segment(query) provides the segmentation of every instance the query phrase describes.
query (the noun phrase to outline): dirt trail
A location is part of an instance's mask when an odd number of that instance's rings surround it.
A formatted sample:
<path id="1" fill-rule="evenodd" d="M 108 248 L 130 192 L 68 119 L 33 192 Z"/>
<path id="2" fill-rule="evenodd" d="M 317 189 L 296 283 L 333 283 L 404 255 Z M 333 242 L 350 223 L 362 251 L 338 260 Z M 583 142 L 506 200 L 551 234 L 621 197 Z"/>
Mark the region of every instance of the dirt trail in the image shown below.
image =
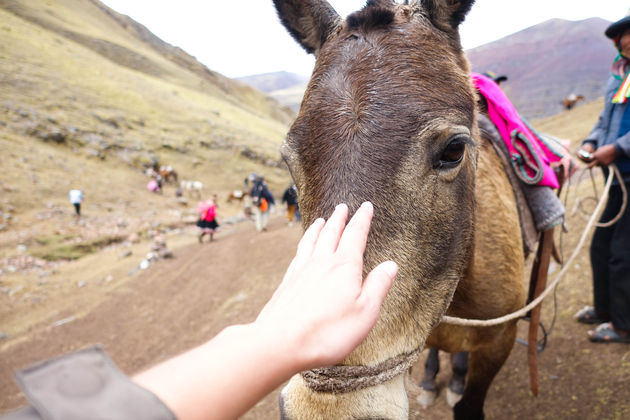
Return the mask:
<path id="1" fill-rule="evenodd" d="M 209 339 L 228 324 L 251 321 L 276 288 L 294 252 L 302 230 L 298 226 L 288 227 L 282 218 L 277 217 L 271 220 L 268 232 L 257 234 L 249 223 L 228 233 L 219 234 L 213 243 L 188 245 L 174 250 L 176 258 L 162 261 L 129 279 L 124 285 L 111 292 L 106 300 L 82 318 L 54 327 L 49 324 L 33 327 L 20 342 L 0 353 L 0 414 L 24 404 L 24 400 L 12 379 L 14 370 L 40 360 L 96 343 L 101 343 L 124 372 L 133 373 Z M 595 418 L 622 419 L 630 416 L 630 346 L 591 344 L 585 338 L 586 328 L 571 321 L 574 305 L 560 310 L 556 327 L 547 348 L 540 356 L 541 394 L 535 398 L 529 394 L 525 347 L 517 345 L 489 392 L 486 407 L 487 419 L 531 418 L 552 419 L 576 418 L 587 419 Z M 437 405 L 424 410 L 411 398 L 410 418 L 446 419 L 451 417 L 444 396 L 440 395 Z M 248 412 L 245 419 L 278 419 L 277 390 Z M 443 367 L 438 380 L 443 384 L 448 380 L 448 355 L 442 355 Z M 583 279 L 577 297 L 578 302 L 587 300 L 590 292 Z M 560 299 L 575 301 L 574 290 L 565 288 L 559 291 Z M 411 375 L 418 381 L 421 376 L 423 357 Z M 549 320 L 551 305 L 547 302 L 543 312 Z M 250 378 L 243 378 L 243 387 L 257 376 L 255 371 Z"/>

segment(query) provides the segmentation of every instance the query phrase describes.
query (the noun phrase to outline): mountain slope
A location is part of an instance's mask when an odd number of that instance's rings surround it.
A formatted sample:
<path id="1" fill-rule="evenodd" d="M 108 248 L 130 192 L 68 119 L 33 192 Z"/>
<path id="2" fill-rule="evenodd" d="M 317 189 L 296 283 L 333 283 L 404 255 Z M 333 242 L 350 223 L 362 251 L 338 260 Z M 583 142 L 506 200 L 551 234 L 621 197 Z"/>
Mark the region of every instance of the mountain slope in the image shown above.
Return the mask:
<path id="1" fill-rule="evenodd" d="M 602 34 L 610 22 L 597 18 L 574 22 L 558 19 L 553 19 L 542 23 L 483 46 L 466 51 L 474 72 L 490 71 L 508 76 L 509 80 L 502 86 L 521 114 L 530 118 L 554 115 L 562 110 L 561 100 L 571 93 L 584 95 L 587 102 L 602 96 L 611 63 L 616 54 L 615 46 Z"/>

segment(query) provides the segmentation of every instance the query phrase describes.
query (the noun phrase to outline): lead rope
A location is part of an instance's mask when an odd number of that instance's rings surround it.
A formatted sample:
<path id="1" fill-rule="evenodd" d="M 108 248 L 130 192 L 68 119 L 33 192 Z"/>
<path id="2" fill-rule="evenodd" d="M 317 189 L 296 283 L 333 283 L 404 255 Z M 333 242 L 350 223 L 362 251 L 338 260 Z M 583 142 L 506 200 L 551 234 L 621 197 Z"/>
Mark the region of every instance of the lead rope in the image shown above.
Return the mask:
<path id="1" fill-rule="evenodd" d="M 308 387 L 314 391 L 332 393 L 344 393 L 354 391 L 384 383 L 405 372 L 416 362 L 422 349 L 420 346 L 412 351 L 388 359 L 374 366 L 356 365 L 351 366 L 341 365 L 313 369 L 300 373 Z M 486 320 L 474 319 L 468 319 L 446 316 L 442 318 L 441 322 L 454 325 L 482 327 L 492 326 L 511 321 L 522 317 L 539 304 L 558 284 L 583 246 L 587 236 L 607 199 L 612 181 L 615 175 L 623 185 L 623 180 L 616 166 L 612 163 L 610 167 L 614 170 L 609 173 L 602 196 L 585 229 L 575 250 L 554 281 L 531 303 L 520 310 L 498 318 Z M 624 197 L 622 209 L 624 211 L 627 201 L 627 190 L 622 186 Z M 613 221 L 618 220 L 619 215 Z"/>
<path id="2" fill-rule="evenodd" d="M 446 316 L 442 317 L 442 322 L 454 325 L 483 327 L 494 326 L 517 319 L 527 314 L 530 310 L 539 305 L 564 277 L 571 265 L 573 261 L 581 250 L 593 226 L 607 200 L 613 178 L 616 176 L 619 180 L 620 184 L 623 185 L 623 179 L 616 165 L 612 164 L 608 166 L 613 169 L 609 174 L 604 189 L 603 194 L 585 228 L 579 242 L 571 256 L 555 279 L 539 296 L 522 309 L 507 315 L 497 318 L 485 320 L 475 319 L 465 319 L 456 317 Z M 627 202 L 627 192 L 624 185 L 623 187 L 624 197 L 622 210 L 625 210 L 625 205 Z M 622 213 L 621 213 L 611 221 L 616 222 Z M 601 226 L 606 227 L 610 222 L 607 222 Z"/>

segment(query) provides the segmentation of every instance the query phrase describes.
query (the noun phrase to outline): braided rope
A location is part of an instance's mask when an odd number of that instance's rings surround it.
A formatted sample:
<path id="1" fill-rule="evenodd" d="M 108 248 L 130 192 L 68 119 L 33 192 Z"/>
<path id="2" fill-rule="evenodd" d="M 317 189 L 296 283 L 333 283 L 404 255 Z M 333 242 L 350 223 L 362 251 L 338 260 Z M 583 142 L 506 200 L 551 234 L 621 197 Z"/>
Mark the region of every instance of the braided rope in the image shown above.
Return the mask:
<path id="1" fill-rule="evenodd" d="M 420 347 L 414 351 L 396 356 L 386 360 L 374 366 L 347 366 L 341 365 L 314 369 L 300 373 L 302 376 L 309 388 L 316 392 L 339 393 L 346 393 L 381 384 L 392 379 L 408 370 L 416 361 L 421 350 Z"/>

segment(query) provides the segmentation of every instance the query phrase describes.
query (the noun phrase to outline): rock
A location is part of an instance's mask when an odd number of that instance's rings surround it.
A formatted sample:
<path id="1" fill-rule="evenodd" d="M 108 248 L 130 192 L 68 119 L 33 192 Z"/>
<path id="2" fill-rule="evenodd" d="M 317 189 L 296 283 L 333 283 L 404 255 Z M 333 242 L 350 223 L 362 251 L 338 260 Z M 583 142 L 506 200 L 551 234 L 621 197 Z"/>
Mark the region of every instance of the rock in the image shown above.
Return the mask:
<path id="1" fill-rule="evenodd" d="M 80 288 L 84 287 L 87 283 L 86 281 L 80 281 L 78 282 L 77 283 L 77 287 Z"/>
<path id="2" fill-rule="evenodd" d="M 118 259 L 123 259 L 128 257 L 132 255 L 132 251 L 130 250 L 128 250 L 121 252 L 118 257 L 120 258 Z"/>
<path id="3" fill-rule="evenodd" d="M 23 285 L 19 285 L 12 289 L 10 290 L 8 294 L 11 298 L 13 296 L 22 290 L 24 287 Z"/>
<path id="4" fill-rule="evenodd" d="M 70 322 L 74 321 L 75 317 L 74 316 L 70 316 L 70 317 L 65 318 L 55 322 L 52 325 L 52 327 L 55 327 L 63 325 Z"/>
<path id="5" fill-rule="evenodd" d="M 51 274 L 51 272 L 47 271 L 43 271 L 39 273 L 39 278 L 45 278 L 50 276 Z"/>
<path id="6" fill-rule="evenodd" d="M 139 235 L 136 233 L 132 233 L 127 237 L 127 241 L 131 243 L 138 243 L 139 241 Z"/>
<path id="7" fill-rule="evenodd" d="M 170 258 L 174 258 L 174 254 L 170 250 L 166 249 L 164 249 L 159 252 L 160 259 L 161 258 L 165 259 Z"/>
<path id="8" fill-rule="evenodd" d="M 27 249 L 26 245 L 22 244 L 19 244 L 16 249 L 17 249 L 18 252 L 23 252 L 27 250 Z"/>
<path id="9" fill-rule="evenodd" d="M 144 260 L 142 260 L 139 266 L 140 269 L 143 270 L 147 269 L 150 265 L 150 262 L 146 259 Z"/>
<path id="10" fill-rule="evenodd" d="M 0 332 L 0 340 L 8 339 L 9 337 L 9 335 L 1 331 Z"/>
<path id="11" fill-rule="evenodd" d="M 113 280 L 113 276 L 111 275 L 109 275 L 105 277 L 104 281 L 107 283 L 111 282 Z"/>

